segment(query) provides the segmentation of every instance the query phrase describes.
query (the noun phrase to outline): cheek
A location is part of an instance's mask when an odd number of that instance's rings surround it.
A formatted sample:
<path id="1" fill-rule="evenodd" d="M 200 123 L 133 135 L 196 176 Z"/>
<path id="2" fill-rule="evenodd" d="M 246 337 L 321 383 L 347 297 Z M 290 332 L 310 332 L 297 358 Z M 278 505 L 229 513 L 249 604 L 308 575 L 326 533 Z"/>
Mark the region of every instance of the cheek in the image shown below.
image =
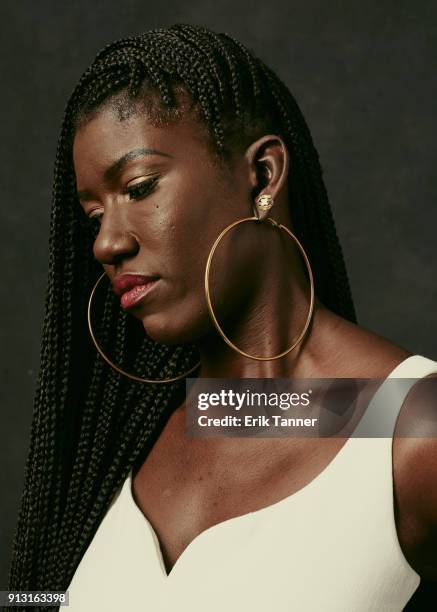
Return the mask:
<path id="1" fill-rule="evenodd" d="M 199 270 L 203 273 L 210 248 L 223 227 L 227 224 L 219 199 L 210 185 L 206 188 L 202 185 L 196 185 L 189 189 L 177 190 L 172 198 L 160 203 L 160 215 L 159 222 L 155 229 L 161 240 L 160 251 L 170 272 L 181 280 L 186 279 L 190 285 L 199 283 Z"/>
<path id="2" fill-rule="evenodd" d="M 241 193 L 230 192 L 229 186 L 217 178 L 216 174 L 203 167 L 194 177 L 192 169 L 185 169 L 172 176 L 167 183 L 163 181 L 160 196 L 153 199 L 152 207 L 144 222 L 148 224 L 148 241 L 144 233 L 144 249 L 152 256 L 156 254 L 158 261 L 158 268 L 168 281 L 169 299 L 176 301 L 184 300 L 191 308 L 200 309 L 206 307 L 204 283 L 204 276 L 208 255 L 216 239 L 224 228 L 239 218 L 250 215 L 247 204 Z M 241 250 L 245 251 L 248 242 L 244 239 L 244 225 L 232 229 L 220 244 L 214 257 L 211 279 L 220 288 L 231 280 L 231 287 L 238 286 L 238 281 L 234 284 L 230 276 L 229 262 L 240 261 Z"/>

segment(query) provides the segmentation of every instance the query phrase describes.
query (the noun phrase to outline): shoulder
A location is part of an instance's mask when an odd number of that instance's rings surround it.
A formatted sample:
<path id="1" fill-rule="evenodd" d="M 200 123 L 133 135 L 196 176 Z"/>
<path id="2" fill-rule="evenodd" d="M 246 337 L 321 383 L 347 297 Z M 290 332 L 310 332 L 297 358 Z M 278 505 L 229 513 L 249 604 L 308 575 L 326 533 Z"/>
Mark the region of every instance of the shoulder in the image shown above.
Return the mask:
<path id="1" fill-rule="evenodd" d="M 324 312 L 324 332 L 321 336 L 319 344 L 323 347 L 323 351 L 326 364 L 326 377 L 347 377 L 386 378 L 396 366 L 411 355 L 411 352 L 374 332 L 336 315 L 329 311 Z"/>
<path id="2" fill-rule="evenodd" d="M 420 379 L 413 385 L 403 403 L 396 426 L 393 442 L 393 462 L 395 493 L 395 500 L 398 507 L 400 526 L 405 536 L 413 566 L 420 575 L 437 583 L 437 405 L 437 362 L 436 372 Z"/>

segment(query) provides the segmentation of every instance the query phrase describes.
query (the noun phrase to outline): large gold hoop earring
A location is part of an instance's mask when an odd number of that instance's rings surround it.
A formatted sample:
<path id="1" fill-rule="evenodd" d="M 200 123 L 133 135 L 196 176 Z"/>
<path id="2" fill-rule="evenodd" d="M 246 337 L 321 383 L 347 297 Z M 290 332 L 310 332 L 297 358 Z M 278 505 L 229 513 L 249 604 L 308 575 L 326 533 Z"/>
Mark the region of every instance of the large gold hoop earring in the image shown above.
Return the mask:
<path id="1" fill-rule="evenodd" d="M 108 364 L 119 373 L 129 378 L 138 382 L 151 383 L 156 384 L 173 382 L 181 379 L 193 372 L 200 366 L 200 360 L 196 365 L 186 372 L 178 376 L 166 379 L 157 380 L 140 377 L 129 373 L 119 367 L 110 360 L 105 354 L 99 345 L 96 339 L 92 328 L 91 317 L 92 300 L 94 296 L 97 286 L 106 275 L 105 271 L 97 280 L 91 292 L 88 303 L 87 316 L 89 331 L 93 342 L 98 352 L 103 359 Z"/>
<path id="2" fill-rule="evenodd" d="M 260 361 L 265 361 L 278 359 L 286 355 L 290 352 L 301 342 L 307 331 L 312 317 L 314 306 L 314 283 L 312 269 L 308 258 L 303 247 L 295 235 L 286 226 L 279 224 L 272 218 L 266 216 L 273 203 L 271 196 L 267 195 L 262 195 L 256 201 L 256 216 L 248 217 L 240 219 L 230 224 L 223 230 L 215 241 L 209 253 L 205 270 L 205 292 L 209 313 L 217 330 L 227 345 L 243 356 Z M 215 315 L 211 300 L 209 285 L 209 273 L 212 260 L 215 250 L 222 239 L 233 227 L 248 221 L 269 222 L 274 226 L 284 230 L 296 242 L 303 257 L 308 271 L 310 286 L 310 303 L 309 310 L 305 325 L 302 332 L 292 346 L 280 353 L 270 357 L 260 357 L 251 355 L 240 349 L 225 335 Z"/>

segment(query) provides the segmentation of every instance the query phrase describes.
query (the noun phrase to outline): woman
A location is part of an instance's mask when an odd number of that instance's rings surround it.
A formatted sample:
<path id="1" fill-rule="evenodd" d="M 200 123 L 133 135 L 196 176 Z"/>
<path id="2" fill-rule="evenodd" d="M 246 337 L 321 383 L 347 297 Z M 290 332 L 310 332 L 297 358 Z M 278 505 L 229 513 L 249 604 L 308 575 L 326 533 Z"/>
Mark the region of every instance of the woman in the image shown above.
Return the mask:
<path id="1" fill-rule="evenodd" d="M 422 578 L 437 580 L 437 562 L 431 546 L 437 523 L 433 469 L 437 454 L 429 438 L 396 438 L 391 455 L 391 438 L 250 438 L 191 439 L 185 433 L 185 378 L 270 378 L 429 377 L 437 372 L 437 362 L 410 352 L 357 325 L 347 276 L 316 153 L 307 126 L 292 96 L 275 74 L 231 37 L 188 25 L 178 25 L 118 41 L 104 48 L 80 80 L 68 103 L 57 152 L 50 238 L 50 265 L 39 379 L 25 487 L 11 571 L 10 589 L 70 590 L 70 610 L 150 609 L 155 610 L 402 610 Z M 394 426 L 399 413 L 413 431 L 418 422 L 417 407 L 433 404 L 420 379 L 407 396 L 391 407 Z M 380 400 L 366 410 L 388 409 Z M 225 228 L 212 260 L 212 246 Z M 250 216 L 252 222 L 232 224 Z"/>

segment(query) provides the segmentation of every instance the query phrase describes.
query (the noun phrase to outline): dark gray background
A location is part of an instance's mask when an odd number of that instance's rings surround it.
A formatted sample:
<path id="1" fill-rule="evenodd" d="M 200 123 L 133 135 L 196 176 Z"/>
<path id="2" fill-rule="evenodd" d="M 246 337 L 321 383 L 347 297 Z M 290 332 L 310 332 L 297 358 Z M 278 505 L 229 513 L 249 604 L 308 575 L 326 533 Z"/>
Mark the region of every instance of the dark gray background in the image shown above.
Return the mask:
<path id="1" fill-rule="evenodd" d="M 0 424 L 2 435 L 0 538 L 0 588 L 4 588 L 28 444 L 33 397 L 39 360 L 39 349 L 48 258 L 48 231 L 52 172 L 57 137 L 66 100 L 83 70 L 102 46 L 114 38 L 177 22 L 201 24 L 234 34 L 272 66 L 289 86 L 307 118 L 320 158 L 348 268 L 360 324 L 412 350 L 437 360 L 437 263 L 436 232 L 437 220 L 435 171 L 437 156 L 435 144 L 436 126 L 437 75 L 435 70 L 437 3 L 396 1 L 350 2 L 253 0 L 249 2 L 197 0 L 186 4 L 172 1 L 154 3 L 136 0 L 58 2 L 60 1 L 2 1 L 1 12 L 1 197 L 1 347 Z"/>

